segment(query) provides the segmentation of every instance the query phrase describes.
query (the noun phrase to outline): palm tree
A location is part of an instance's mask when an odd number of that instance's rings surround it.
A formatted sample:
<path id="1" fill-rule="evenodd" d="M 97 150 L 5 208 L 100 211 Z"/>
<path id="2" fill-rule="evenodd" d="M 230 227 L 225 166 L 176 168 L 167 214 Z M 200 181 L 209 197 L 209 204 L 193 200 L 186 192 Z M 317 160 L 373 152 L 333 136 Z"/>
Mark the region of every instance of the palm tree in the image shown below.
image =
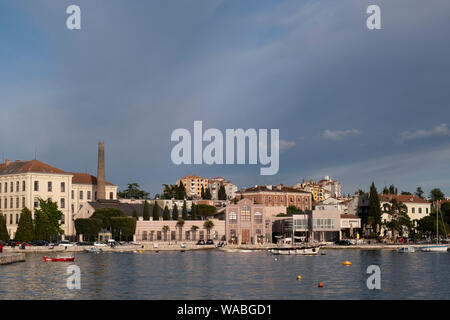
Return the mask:
<path id="1" fill-rule="evenodd" d="M 165 225 L 162 229 L 164 234 L 164 241 L 167 241 L 167 233 L 169 230 L 170 229 L 169 226 Z"/>
<path id="2" fill-rule="evenodd" d="M 206 220 L 208 221 L 205 221 L 204 226 L 207 230 L 207 240 L 210 240 L 210 230 L 214 227 L 214 223 L 210 220 Z"/>
<path id="3" fill-rule="evenodd" d="M 193 233 L 193 235 L 192 240 L 196 241 L 194 240 L 196 240 L 196 232 L 199 228 L 198 226 L 194 225 L 191 227 L 191 229 Z"/>
<path id="4" fill-rule="evenodd" d="M 177 228 L 178 226 L 179 232 L 179 241 L 182 241 L 182 230 L 185 223 L 184 219 L 179 219 L 176 224 Z"/>

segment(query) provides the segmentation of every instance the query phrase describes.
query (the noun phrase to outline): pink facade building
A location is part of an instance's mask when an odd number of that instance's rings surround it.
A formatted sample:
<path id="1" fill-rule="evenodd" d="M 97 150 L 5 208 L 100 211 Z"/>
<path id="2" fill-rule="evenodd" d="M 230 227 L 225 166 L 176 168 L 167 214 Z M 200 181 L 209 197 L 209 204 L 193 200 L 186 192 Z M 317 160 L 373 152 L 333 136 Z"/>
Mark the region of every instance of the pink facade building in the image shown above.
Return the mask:
<path id="1" fill-rule="evenodd" d="M 226 238 L 228 242 L 236 244 L 245 244 L 270 243 L 272 239 L 272 221 L 275 216 L 280 213 L 286 213 L 286 206 L 272 206 L 268 207 L 263 204 L 256 204 L 248 198 L 244 198 L 235 204 L 231 203 L 228 203 L 226 209 Z"/>

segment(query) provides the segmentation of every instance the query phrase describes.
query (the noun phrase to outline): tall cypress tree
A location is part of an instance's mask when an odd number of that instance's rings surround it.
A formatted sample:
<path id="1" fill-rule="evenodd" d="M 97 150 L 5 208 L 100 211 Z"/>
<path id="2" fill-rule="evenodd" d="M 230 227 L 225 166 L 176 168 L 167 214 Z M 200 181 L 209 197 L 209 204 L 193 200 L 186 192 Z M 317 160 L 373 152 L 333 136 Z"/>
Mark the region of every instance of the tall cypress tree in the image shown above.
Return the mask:
<path id="1" fill-rule="evenodd" d="M 170 220 L 170 213 L 168 208 L 167 205 L 166 205 L 163 212 L 163 220 Z"/>
<path id="2" fill-rule="evenodd" d="M 172 220 L 177 221 L 179 216 L 178 208 L 176 204 L 174 204 L 172 212 Z"/>
<path id="3" fill-rule="evenodd" d="M 191 220 L 197 220 L 197 205 L 193 204 L 192 203 L 191 210 Z"/>
<path id="4" fill-rule="evenodd" d="M 227 197 L 225 187 L 222 185 L 221 185 L 218 192 L 218 200 L 227 200 Z"/>
<path id="5" fill-rule="evenodd" d="M 155 200 L 155 203 L 153 207 L 152 213 L 152 217 L 154 221 L 158 221 L 160 217 L 160 211 L 158 206 Z"/>
<path id="6" fill-rule="evenodd" d="M 201 191 L 201 199 L 204 199 L 205 195 L 205 191 L 203 186 L 202 184 Z"/>
<path id="7" fill-rule="evenodd" d="M 148 200 L 145 200 L 143 210 L 143 220 L 147 221 L 150 220 L 150 214 L 149 205 L 147 201 Z M 155 204 L 156 206 L 156 202 L 155 200 Z"/>
<path id="8" fill-rule="evenodd" d="M 0 240 L 6 242 L 10 239 L 7 229 L 6 224 L 6 220 L 4 216 L 0 212 Z"/>
<path id="9" fill-rule="evenodd" d="M 211 189 L 207 188 L 204 194 L 204 199 L 209 200 L 213 199 L 212 198 L 212 194 L 211 196 L 210 190 Z"/>
<path id="10" fill-rule="evenodd" d="M 182 218 L 183 220 L 187 220 L 188 218 L 188 213 L 187 208 L 186 201 L 183 202 L 182 213 Z"/>
<path id="11" fill-rule="evenodd" d="M 140 218 L 138 218 L 138 214 L 136 210 L 136 209 L 133 209 L 132 216 L 134 218 L 137 220 Z"/>
<path id="12" fill-rule="evenodd" d="M 377 225 L 380 226 L 381 224 L 381 218 L 382 216 L 381 207 L 376 187 L 375 186 L 373 181 L 372 184 L 370 188 L 369 198 L 368 209 L 368 222 L 372 227 L 372 228 L 375 232 L 377 229 Z"/>
<path id="13" fill-rule="evenodd" d="M 34 238 L 34 229 L 32 215 L 31 211 L 27 208 L 25 208 L 27 207 L 23 208 L 21 213 L 15 238 L 17 239 L 15 240 L 26 241 L 32 241 Z"/>

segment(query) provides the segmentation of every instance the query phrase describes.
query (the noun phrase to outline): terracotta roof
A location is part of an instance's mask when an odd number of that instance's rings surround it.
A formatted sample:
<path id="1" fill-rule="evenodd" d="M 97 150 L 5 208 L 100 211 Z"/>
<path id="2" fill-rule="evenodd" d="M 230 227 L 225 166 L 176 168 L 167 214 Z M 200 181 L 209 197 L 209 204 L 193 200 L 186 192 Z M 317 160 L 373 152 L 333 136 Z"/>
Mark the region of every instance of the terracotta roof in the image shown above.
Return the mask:
<path id="1" fill-rule="evenodd" d="M 310 194 L 310 192 L 305 191 L 290 187 L 281 186 L 281 188 L 280 189 L 278 185 L 273 185 L 271 189 L 267 188 L 267 186 L 256 186 L 252 188 L 243 189 L 238 191 L 240 193 L 260 192 L 281 192 L 300 193 L 306 193 Z"/>
<path id="2" fill-rule="evenodd" d="M 400 195 L 384 194 L 380 194 L 379 197 L 380 202 L 388 202 L 394 199 L 403 203 L 431 203 L 426 199 L 424 199 L 419 197 L 415 195 Z"/>
<path id="3" fill-rule="evenodd" d="M 351 214 L 341 214 L 341 219 L 359 219 L 359 217 L 355 215 Z"/>
<path id="4" fill-rule="evenodd" d="M 7 165 L 4 163 L 0 165 L 0 175 L 23 173 L 33 172 L 38 173 L 43 173 L 66 174 L 70 174 L 60 169 L 53 167 L 38 160 L 25 161 L 21 161 L 15 160 L 17 161 L 11 162 Z"/>
<path id="5" fill-rule="evenodd" d="M 69 174 L 73 174 L 72 183 L 75 184 L 80 184 L 97 185 L 97 178 L 87 173 L 71 173 Z M 108 182 L 106 182 L 106 185 L 113 185 L 112 183 Z"/>

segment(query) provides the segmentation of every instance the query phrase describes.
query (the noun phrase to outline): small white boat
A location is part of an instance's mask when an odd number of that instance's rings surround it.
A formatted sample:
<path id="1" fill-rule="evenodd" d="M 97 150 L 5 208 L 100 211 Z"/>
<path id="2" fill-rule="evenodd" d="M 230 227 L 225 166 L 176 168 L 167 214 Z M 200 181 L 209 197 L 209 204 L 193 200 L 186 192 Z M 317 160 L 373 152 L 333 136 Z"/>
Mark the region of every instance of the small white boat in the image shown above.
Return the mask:
<path id="1" fill-rule="evenodd" d="M 415 252 L 415 248 L 411 246 L 403 246 L 405 247 L 398 248 L 397 251 L 399 253 L 413 253 Z"/>
<path id="2" fill-rule="evenodd" d="M 275 255 L 318 255 L 320 250 L 320 246 L 311 246 L 305 245 L 307 246 L 291 247 L 283 247 L 275 248 L 271 250 L 271 253 Z"/>
<path id="3" fill-rule="evenodd" d="M 449 247 L 448 245 L 432 245 L 423 247 L 420 248 L 422 252 L 447 252 Z"/>

